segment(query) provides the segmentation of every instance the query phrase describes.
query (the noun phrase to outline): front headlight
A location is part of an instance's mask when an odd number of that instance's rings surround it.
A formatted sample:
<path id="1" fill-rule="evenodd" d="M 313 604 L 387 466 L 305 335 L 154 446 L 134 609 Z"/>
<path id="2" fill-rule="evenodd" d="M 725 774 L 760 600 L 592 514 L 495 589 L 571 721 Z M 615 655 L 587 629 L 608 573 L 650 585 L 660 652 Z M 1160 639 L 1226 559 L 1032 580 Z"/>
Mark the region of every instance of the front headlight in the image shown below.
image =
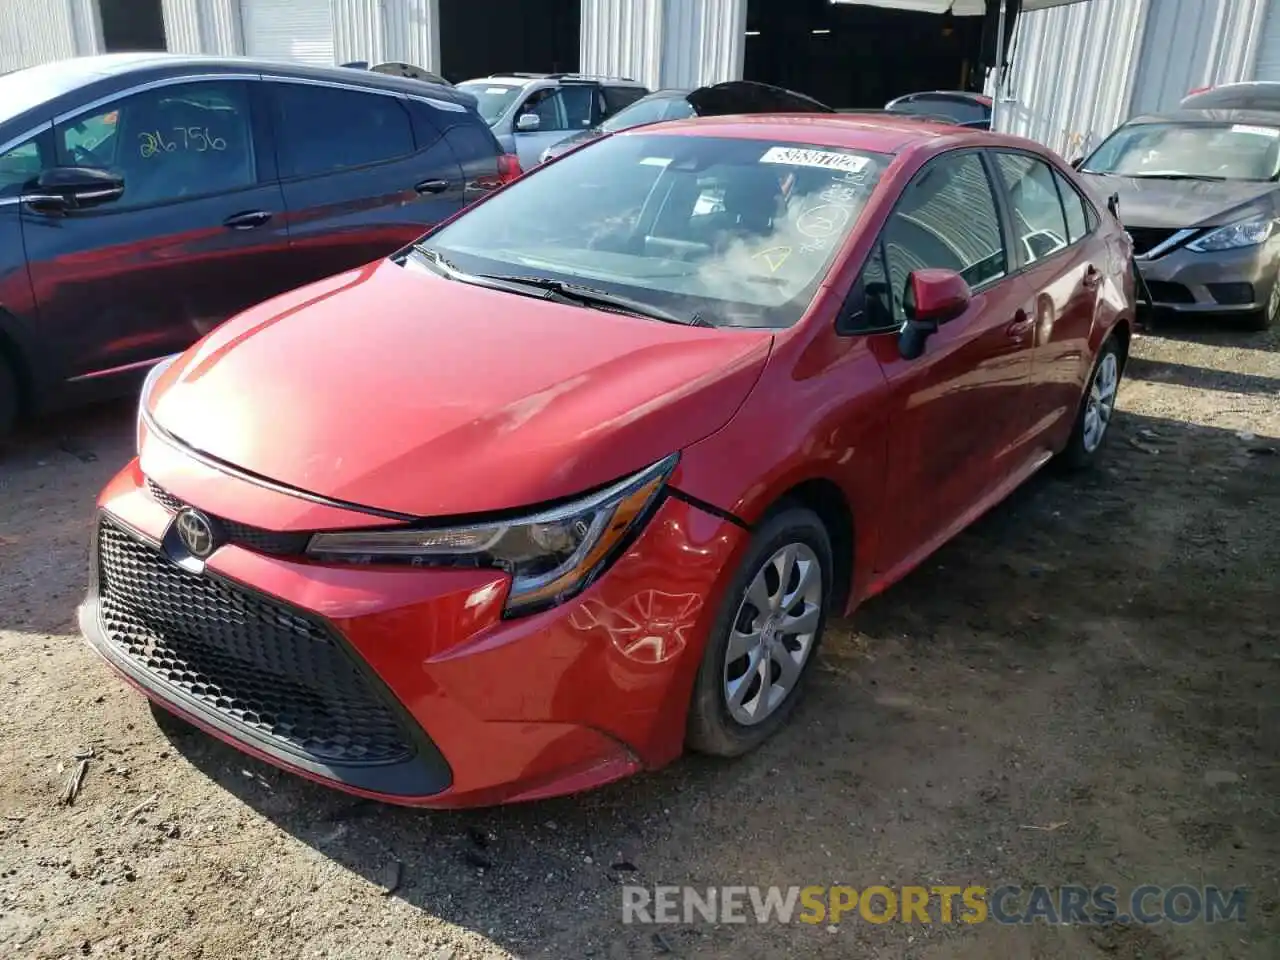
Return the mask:
<path id="1" fill-rule="evenodd" d="M 482 524 L 434 528 L 332 532 L 313 535 L 307 553 L 317 560 L 366 564 L 396 563 L 420 566 L 490 567 L 506 571 L 513 577 L 504 615 L 525 613 L 558 603 L 584 589 L 614 558 L 657 503 L 659 495 L 678 458 L 675 454 L 606 488 L 572 502 L 528 516 Z"/>
<path id="2" fill-rule="evenodd" d="M 141 388 L 136 417 L 135 431 L 137 451 L 139 453 L 143 434 L 144 414 L 150 395 L 156 383 L 160 377 L 181 354 L 175 354 L 164 358 L 158 362 L 149 370 Z"/>
<path id="3" fill-rule="evenodd" d="M 1187 245 L 1188 249 L 1198 252 L 1214 252 L 1255 246 L 1263 243 L 1271 236 L 1275 225 L 1275 219 L 1259 216 L 1215 229 Z"/>

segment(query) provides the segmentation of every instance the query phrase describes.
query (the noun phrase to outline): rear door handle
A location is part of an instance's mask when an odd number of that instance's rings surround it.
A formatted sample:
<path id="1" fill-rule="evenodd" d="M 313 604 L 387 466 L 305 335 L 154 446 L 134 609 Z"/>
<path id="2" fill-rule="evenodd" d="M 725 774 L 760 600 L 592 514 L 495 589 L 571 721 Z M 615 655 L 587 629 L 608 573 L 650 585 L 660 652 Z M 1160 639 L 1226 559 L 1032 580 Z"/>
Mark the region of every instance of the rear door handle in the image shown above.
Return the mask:
<path id="1" fill-rule="evenodd" d="M 414 188 L 417 193 L 422 194 L 438 194 L 448 189 L 449 185 L 449 181 L 444 179 L 427 179 L 415 184 Z"/>
<path id="2" fill-rule="evenodd" d="M 1102 277 L 1101 272 L 1092 264 L 1087 267 L 1082 283 L 1086 288 L 1091 289 L 1095 288 L 1100 284 Z"/>
<path id="3" fill-rule="evenodd" d="M 235 214 L 222 221 L 225 227 L 235 230 L 250 230 L 265 224 L 274 216 L 269 211 L 257 210 Z"/>
<path id="4" fill-rule="evenodd" d="M 1033 320 L 1028 315 L 1025 310 L 1019 309 L 1016 313 L 1013 320 L 1006 328 L 1006 333 L 1009 339 L 1016 344 L 1024 343 L 1033 324 Z"/>

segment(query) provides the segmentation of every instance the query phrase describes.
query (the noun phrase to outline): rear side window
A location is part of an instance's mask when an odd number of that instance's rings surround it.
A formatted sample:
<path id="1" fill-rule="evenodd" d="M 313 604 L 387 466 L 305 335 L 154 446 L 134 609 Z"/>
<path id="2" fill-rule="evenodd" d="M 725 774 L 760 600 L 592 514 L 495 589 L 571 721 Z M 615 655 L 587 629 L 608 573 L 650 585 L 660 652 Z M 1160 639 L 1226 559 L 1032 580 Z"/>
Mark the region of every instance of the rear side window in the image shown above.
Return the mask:
<path id="1" fill-rule="evenodd" d="M 1088 208 L 1083 198 L 1064 176 L 1054 170 L 1054 176 L 1062 202 L 1066 218 L 1069 242 L 1074 243 L 1084 238 L 1089 232 L 1091 228 Z"/>
<path id="2" fill-rule="evenodd" d="M 488 127 L 474 122 L 459 123 L 446 131 L 445 138 L 458 161 L 464 163 L 481 159 L 493 159 L 503 152 Z"/>
<path id="3" fill-rule="evenodd" d="M 301 84 L 273 83 L 276 105 L 278 151 L 282 177 L 319 175 L 400 158 L 414 153 L 415 143 L 411 121 L 405 105 L 398 97 Z"/>
<path id="4" fill-rule="evenodd" d="M 1041 260 L 1066 247 L 1070 241 L 1062 203 L 1059 196 L 1053 172 L 1046 163 L 1028 154 L 996 153 L 996 163 L 1010 199 L 1015 234 L 1025 262 L 1032 263 Z"/>
<path id="5" fill-rule="evenodd" d="M 636 87 L 625 87 L 603 86 L 602 90 L 605 103 L 604 116 L 610 116 L 640 99 L 647 94 L 644 89 Z"/>

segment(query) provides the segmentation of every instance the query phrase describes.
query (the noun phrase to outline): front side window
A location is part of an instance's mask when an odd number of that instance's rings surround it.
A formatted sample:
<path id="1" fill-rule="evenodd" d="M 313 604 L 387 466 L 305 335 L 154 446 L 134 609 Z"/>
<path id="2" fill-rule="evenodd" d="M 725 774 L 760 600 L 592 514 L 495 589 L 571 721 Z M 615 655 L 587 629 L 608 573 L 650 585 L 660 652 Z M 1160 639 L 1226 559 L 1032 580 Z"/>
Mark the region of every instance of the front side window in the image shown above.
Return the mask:
<path id="1" fill-rule="evenodd" d="M 694 109 L 684 96 L 649 99 L 637 102 L 611 117 L 600 126 L 605 133 L 611 133 L 641 125 L 668 120 L 683 119 L 694 116 Z"/>
<path id="2" fill-rule="evenodd" d="M 609 139 L 540 170 L 426 238 L 421 244 L 469 273 L 497 276 L 539 277 L 593 287 L 671 312 L 721 325 L 784 327 L 800 319 L 862 212 L 890 158 L 885 155 L 814 145 L 783 144 L 744 139 L 629 134 Z"/>
<path id="3" fill-rule="evenodd" d="M 0 197 L 18 196 L 26 184 L 38 177 L 42 169 L 42 159 L 37 139 L 32 139 L 10 149 L 0 156 Z"/>
<path id="4" fill-rule="evenodd" d="M 1083 172 L 1160 179 L 1254 180 L 1275 180 L 1280 172 L 1280 124 L 1260 123 L 1193 123 L 1170 121 L 1128 124 L 1115 131 L 1080 167 Z"/>
<path id="5" fill-rule="evenodd" d="M 1010 200 L 1015 236 L 1020 244 L 1025 262 L 1032 263 L 1041 260 L 1066 247 L 1069 242 L 1069 234 L 1053 172 L 1047 164 L 1027 154 L 996 153 L 996 165 Z"/>
<path id="6" fill-rule="evenodd" d="M 404 157 L 414 153 L 415 145 L 410 116 L 405 105 L 398 97 L 312 85 L 281 83 L 273 85 L 277 106 L 277 136 L 282 177 L 316 176 Z"/>
<path id="7" fill-rule="evenodd" d="M 542 90 L 531 95 L 521 107 L 518 115 L 533 114 L 539 118 L 538 132 L 559 132 L 584 130 L 592 125 L 592 104 L 595 88 L 585 85 Z"/>
<path id="8" fill-rule="evenodd" d="M 904 191 L 882 233 L 893 317 L 898 324 L 907 320 L 902 302 L 909 274 L 917 269 L 946 268 L 960 274 L 971 287 L 978 287 L 1003 277 L 1007 273 L 1006 256 L 992 188 L 982 161 L 975 152 L 948 154 L 931 161 Z"/>
<path id="9" fill-rule="evenodd" d="M 249 100 L 245 83 L 212 81 L 167 86 L 125 97 L 91 113 L 78 116 L 55 127 L 55 148 L 58 165 L 102 168 L 124 178 L 124 195 L 108 209 L 151 205 L 241 189 L 257 182 Z"/>

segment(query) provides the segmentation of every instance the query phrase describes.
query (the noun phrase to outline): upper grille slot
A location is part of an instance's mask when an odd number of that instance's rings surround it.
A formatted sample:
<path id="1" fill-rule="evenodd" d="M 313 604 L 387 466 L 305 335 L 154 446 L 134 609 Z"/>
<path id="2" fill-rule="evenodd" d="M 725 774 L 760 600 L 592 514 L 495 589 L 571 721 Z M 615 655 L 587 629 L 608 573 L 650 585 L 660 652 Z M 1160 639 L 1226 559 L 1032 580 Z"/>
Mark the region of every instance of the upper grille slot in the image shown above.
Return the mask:
<path id="1" fill-rule="evenodd" d="M 304 554 L 311 535 L 309 532 L 286 532 L 272 531 L 209 514 L 222 530 L 229 542 L 257 552 L 281 556 L 300 556 Z M 168 510 L 177 513 L 189 505 L 163 488 L 147 477 L 146 488 L 149 495 Z"/>

